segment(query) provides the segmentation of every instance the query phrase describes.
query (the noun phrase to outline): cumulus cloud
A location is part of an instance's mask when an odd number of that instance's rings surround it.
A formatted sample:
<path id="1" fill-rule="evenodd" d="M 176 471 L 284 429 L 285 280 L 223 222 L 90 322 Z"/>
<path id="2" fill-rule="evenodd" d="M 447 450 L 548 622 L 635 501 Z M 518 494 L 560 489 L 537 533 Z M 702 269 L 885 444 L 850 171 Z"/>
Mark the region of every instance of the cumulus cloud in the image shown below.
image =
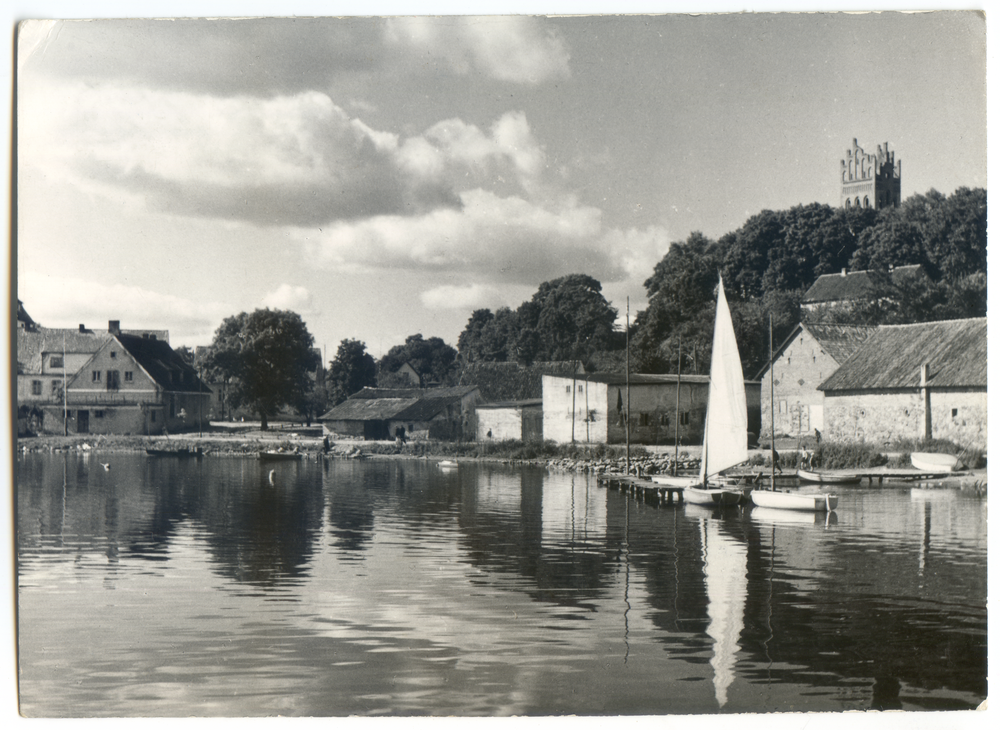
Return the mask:
<path id="1" fill-rule="evenodd" d="M 312 293 L 307 288 L 283 283 L 273 291 L 266 294 L 261 300 L 262 305 L 271 309 L 292 310 L 302 315 L 315 313 Z"/>
<path id="2" fill-rule="evenodd" d="M 477 189 L 461 193 L 461 210 L 439 209 L 420 216 L 381 216 L 355 222 L 340 222 L 324 230 L 320 237 L 311 237 L 307 244 L 307 257 L 325 266 L 362 270 L 393 268 L 429 271 L 447 271 L 488 275 L 507 282 L 528 283 L 574 271 L 592 271 L 617 276 L 621 269 L 612 252 L 600 245 L 601 213 L 599 209 L 580 205 L 572 198 L 565 198 L 556 206 L 542 206 L 517 197 L 501 197 L 488 191 Z"/>
<path id="3" fill-rule="evenodd" d="M 99 83 L 109 79 L 148 87 L 194 91 L 224 96 L 245 95 L 266 97 L 328 87 L 341 79 L 353 84 L 377 74 L 405 77 L 428 75 L 477 73 L 502 81 L 531 84 L 569 75 L 569 54 L 554 21 L 538 17 L 498 17 L 164 19 L 77 21 L 29 21 L 19 27 L 19 71 L 77 78 Z"/>
<path id="4" fill-rule="evenodd" d="M 444 285 L 436 287 L 422 293 L 420 297 L 422 304 L 429 309 L 449 309 L 470 310 L 480 308 L 496 308 L 505 304 L 505 300 L 499 288 L 491 284 L 474 283 L 466 285 Z"/>
<path id="5" fill-rule="evenodd" d="M 268 99 L 248 97 L 219 98 L 185 92 L 71 82 L 28 88 L 20 95 L 20 147 L 26 175 L 41 174 L 48 180 L 64 179 L 89 192 L 119 197 L 124 193 L 153 210 L 184 215 L 246 221 L 269 226 L 309 226 L 389 215 L 411 216 L 462 206 L 460 190 L 481 186 L 504 194 L 535 195 L 544 190 L 545 154 L 522 111 L 505 113 L 486 131 L 455 118 L 436 123 L 421 134 L 402 139 L 396 133 L 377 129 L 347 114 L 325 94 L 313 91 Z"/>
<path id="6" fill-rule="evenodd" d="M 57 327 L 75 327 L 81 323 L 96 329 L 105 326 L 109 320 L 120 320 L 122 328 L 169 329 L 172 343 L 209 344 L 215 330 L 224 318 L 232 314 L 228 306 L 219 302 L 194 300 L 150 290 L 137 286 L 118 283 L 109 285 L 72 277 L 60 277 L 34 272 L 27 272 L 18 276 L 18 295 L 33 318 L 44 326 Z M 67 312 L 74 320 L 66 320 Z"/>
<path id="7" fill-rule="evenodd" d="M 397 46 L 425 62 L 427 58 L 440 59 L 454 72 L 463 75 L 478 73 L 502 81 L 533 84 L 569 75 L 569 54 L 562 39 L 543 19 L 524 16 L 462 16 L 458 17 L 398 17 L 387 20 L 385 36 L 389 44 Z"/>

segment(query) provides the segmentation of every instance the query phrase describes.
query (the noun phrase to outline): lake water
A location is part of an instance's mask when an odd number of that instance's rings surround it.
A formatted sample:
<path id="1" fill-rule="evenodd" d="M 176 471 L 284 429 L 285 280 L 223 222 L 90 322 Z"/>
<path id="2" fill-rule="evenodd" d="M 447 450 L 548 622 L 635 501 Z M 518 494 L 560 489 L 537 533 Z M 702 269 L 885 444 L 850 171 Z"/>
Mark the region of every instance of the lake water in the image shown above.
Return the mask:
<path id="1" fill-rule="evenodd" d="M 127 454 L 89 455 L 26 454 L 18 458 L 17 538 L 21 712 L 29 716 L 605 715 L 973 708 L 986 697 L 987 563 L 986 498 L 955 490 L 923 490 L 906 485 L 841 488 L 836 515 L 799 515 L 748 508 L 717 513 L 692 505 L 656 507 L 599 486 L 591 476 L 472 464 L 445 470 L 428 461 L 309 461 L 268 464 L 223 456 L 184 460 Z"/>

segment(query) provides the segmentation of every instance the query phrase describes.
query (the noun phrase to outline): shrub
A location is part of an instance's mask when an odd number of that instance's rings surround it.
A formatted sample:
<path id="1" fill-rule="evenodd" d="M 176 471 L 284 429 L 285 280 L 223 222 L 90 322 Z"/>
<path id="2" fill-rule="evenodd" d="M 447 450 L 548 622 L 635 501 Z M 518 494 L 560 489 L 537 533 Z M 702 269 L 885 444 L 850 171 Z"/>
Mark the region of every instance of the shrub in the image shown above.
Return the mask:
<path id="1" fill-rule="evenodd" d="M 867 468 L 888 465 L 888 458 L 873 445 L 865 443 L 833 443 L 824 441 L 819 443 L 814 451 L 813 465 L 829 469 Z"/>

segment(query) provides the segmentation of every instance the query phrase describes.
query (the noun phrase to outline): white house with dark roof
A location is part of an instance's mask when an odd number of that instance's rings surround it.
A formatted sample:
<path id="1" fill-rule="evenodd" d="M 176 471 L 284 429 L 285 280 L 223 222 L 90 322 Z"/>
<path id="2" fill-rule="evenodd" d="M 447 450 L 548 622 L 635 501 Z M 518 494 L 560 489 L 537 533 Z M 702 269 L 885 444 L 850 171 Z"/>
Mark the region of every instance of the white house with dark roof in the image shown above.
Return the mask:
<path id="1" fill-rule="evenodd" d="M 833 440 L 885 443 L 897 438 L 919 439 L 938 438 L 951 440 L 963 446 L 985 449 L 987 440 L 987 318 L 881 326 L 818 388 L 824 393 L 826 436 Z"/>
<path id="2" fill-rule="evenodd" d="M 771 438 L 771 382 L 773 373 L 774 434 L 798 437 L 813 437 L 816 431 L 824 432 L 824 393 L 816 388 L 836 371 L 875 330 L 875 326 L 866 326 L 801 323 L 774 349 L 771 361 L 756 374 L 761 386 L 761 435 Z"/>

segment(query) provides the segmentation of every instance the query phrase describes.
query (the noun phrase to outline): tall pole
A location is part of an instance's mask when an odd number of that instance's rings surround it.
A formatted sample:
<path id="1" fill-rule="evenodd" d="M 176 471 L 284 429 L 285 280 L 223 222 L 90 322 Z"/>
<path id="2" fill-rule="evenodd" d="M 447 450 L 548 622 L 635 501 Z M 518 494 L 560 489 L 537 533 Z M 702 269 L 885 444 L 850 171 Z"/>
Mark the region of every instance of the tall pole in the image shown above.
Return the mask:
<path id="1" fill-rule="evenodd" d="M 626 474 L 631 475 L 630 460 L 630 368 L 629 335 L 629 321 L 630 317 L 629 300 L 628 296 L 626 300 L 627 304 L 625 328 L 626 338 L 626 416 L 625 420 L 626 436 Z"/>
<path id="2" fill-rule="evenodd" d="M 62 342 L 63 346 L 63 366 L 62 370 L 63 390 L 64 424 L 64 436 L 68 435 L 68 418 L 67 395 L 66 364 L 66 357 L 65 334 L 63 334 Z"/>
<path id="3" fill-rule="evenodd" d="M 575 371 L 574 373 L 572 382 L 571 419 L 571 443 L 575 443 L 575 411 L 576 389 L 576 384 Z"/>
<path id="4" fill-rule="evenodd" d="M 679 407 L 681 383 L 681 369 L 682 347 L 682 340 L 679 344 L 678 355 L 678 364 L 675 403 L 675 456 L 672 467 L 672 474 L 676 476 L 677 465 L 679 460 Z"/>
<path id="5" fill-rule="evenodd" d="M 773 370 L 774 366 L 773 355 L 773 328 L 772 317 L 769 313 L 769 359 L 770 365 L 769 369 L 770 379 L 770 409 L 771 431 L 770 438 L 772 450 L 771 467 L 771 490 L 774 491 L 775 487 L 775 461 L 774 456 L 776 452 L 774 448 L 774 388 Z"/>

